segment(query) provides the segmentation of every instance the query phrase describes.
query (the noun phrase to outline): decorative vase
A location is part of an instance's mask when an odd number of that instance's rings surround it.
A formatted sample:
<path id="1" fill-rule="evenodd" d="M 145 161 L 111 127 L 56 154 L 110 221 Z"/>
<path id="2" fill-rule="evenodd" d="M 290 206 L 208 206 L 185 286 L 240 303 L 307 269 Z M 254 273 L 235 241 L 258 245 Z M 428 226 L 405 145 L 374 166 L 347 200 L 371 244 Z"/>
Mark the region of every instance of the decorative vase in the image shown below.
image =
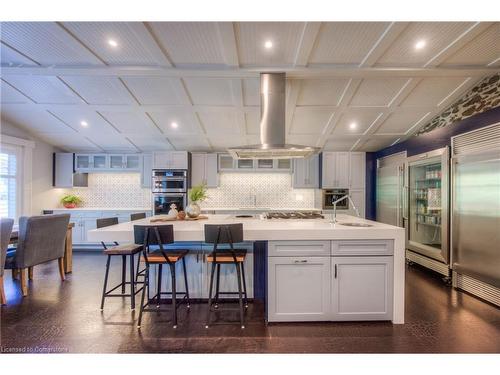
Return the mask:
<path id="1" fill-rule="evenodd" d="M 71 209 L 76 208 L 77 204 L 76 206 L 76 203 L 63 203 L 63 206 L 66 208 Z"/>
<path id="2" fill-rule="evenodd" d="M 186 208 L 186 213 L 189 218 L 195 218 L 199 216 L 201 212 L 201 209 L 199 205 L 195 202 L 191 202 Z"/>

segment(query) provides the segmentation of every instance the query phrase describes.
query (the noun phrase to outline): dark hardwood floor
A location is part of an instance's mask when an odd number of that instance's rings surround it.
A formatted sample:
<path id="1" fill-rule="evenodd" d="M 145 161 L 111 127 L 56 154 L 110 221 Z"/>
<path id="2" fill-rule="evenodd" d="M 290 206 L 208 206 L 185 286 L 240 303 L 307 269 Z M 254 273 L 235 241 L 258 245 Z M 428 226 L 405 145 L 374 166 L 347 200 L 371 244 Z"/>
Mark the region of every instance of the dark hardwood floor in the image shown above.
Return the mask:
<path id="1" fill-rule="evenodd" d="M 101 313 L 99 306 L 106 257 L 99 254 L 76 253 L 74 257 L 74 271 L 64 283 L 60 282 L 56 263 L 35 267 L 34 279 L 30 284 L 29 296 L 23 299 L 20 293 L 19 281 L 12 281 L 9 270 L 5 276 L 8 305 L 1 308 L 1 327 L 0 348 L 2 353 L 17 352 L 143 353 L 320 353 L 500 353 L 500 309 L 444 285 L 439 276 L 417 266 L 407 267 L 406 296 L 406 325 L 393 325 L 387 322 L 344 323 L 293 323 L 264 325 L 264 305 L 255 302 L 248 310 L 246 330 L 241 330 L 238 325 L 215 325 L 206 331 L 204 327 L 206 304 L 194 304 L 189 314 L 183 305 L 179 310 L 179 327 L 174 331 L 170 322 L 170 314 L 146 313 L 140 332 L 136 327 L 137 312 L 131 312 L 127 300 L 116 298 L 107 300 L 105 310 Z M 223 318 L 237 320 L 236 312 L 226 311 Z M 113 274 L 118 282 L 119 266 L 117 261 Z"/>

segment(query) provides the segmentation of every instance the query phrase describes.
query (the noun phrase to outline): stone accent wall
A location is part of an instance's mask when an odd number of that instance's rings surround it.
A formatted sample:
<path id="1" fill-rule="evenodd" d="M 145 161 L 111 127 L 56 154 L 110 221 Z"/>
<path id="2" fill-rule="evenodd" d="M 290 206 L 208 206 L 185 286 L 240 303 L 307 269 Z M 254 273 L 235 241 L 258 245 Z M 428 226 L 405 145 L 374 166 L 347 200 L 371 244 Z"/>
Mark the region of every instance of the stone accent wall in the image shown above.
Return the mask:
<path id="1" fill-rule="evenodd" d="M 417 136 L 427 133 L 435 129 L 447 126 L 479 113 L 492 109 L 500 105 L 500 73 L 492 76 L 488 77 L 483 80 L 469 91 L 457 102 L 448 108 L 442 113 L 435 117 L 415 134 Z"/>

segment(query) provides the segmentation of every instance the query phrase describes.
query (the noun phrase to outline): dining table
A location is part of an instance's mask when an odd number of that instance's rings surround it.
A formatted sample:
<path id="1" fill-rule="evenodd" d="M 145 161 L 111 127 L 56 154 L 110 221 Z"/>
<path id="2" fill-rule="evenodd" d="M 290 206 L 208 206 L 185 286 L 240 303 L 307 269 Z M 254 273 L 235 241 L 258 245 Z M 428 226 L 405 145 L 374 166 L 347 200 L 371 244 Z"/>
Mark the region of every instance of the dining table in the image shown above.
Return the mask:
<path id="1" fill-rule="evenodd" d="M 65 238 L 64 253 L 63 259 L 64 271 L 66 274 L 72 272 L 72 258 L 73 254 L 72 241 L 72 230 L 75 225 L 75 223 L 70 222 L 68 225 Z M 9 244 L 14 244 L 18 242 L 18 225 L 14 225 L 10 237 Z"/>

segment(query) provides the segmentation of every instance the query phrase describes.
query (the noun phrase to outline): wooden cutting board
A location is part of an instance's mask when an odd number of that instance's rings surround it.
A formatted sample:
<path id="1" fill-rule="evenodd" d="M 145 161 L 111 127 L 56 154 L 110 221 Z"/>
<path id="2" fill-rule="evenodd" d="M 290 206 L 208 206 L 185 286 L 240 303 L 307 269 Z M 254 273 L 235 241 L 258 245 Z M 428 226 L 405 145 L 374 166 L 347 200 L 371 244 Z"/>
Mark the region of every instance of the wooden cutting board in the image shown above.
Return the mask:
<path id="1" fill-rule="evenodd" d="M 186 216 L 187 217 L 183 220 L 182 220 L 175 218 L 168 218 L 167 216 L 163 217 L 159 217 L 151 219 L 150 220 L 151 223 L 158 222 L 180 221 L 194 221 L 208 219 L 208 217 L 206 216 L 201 215 L 195 218 L 190 218 Z"/>

